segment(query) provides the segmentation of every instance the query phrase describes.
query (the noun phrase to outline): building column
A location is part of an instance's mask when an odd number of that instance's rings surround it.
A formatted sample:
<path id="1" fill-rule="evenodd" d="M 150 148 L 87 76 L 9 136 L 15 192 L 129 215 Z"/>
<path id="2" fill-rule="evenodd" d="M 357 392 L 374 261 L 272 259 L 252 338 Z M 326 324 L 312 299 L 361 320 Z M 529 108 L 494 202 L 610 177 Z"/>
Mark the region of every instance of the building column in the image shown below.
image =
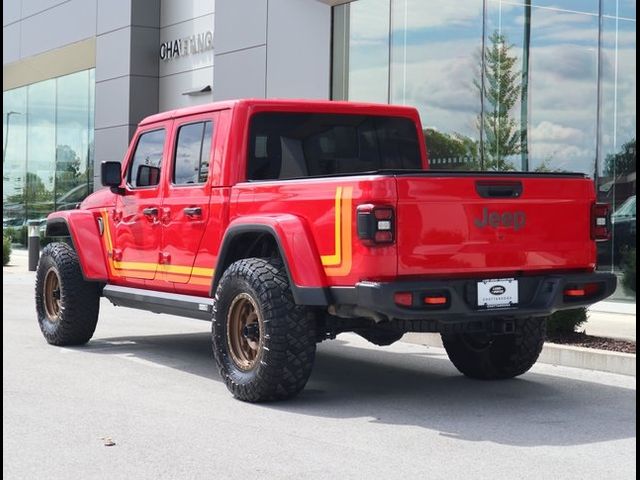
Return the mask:
<path id="1" fill-rule="evenodd" d="M 100 188 L 100 165 L 102 161 L 122 161 L 129 143 L 139 121 L 145 117 L 158 112 L 158 92 L 160 4 L 159 0 L 98 0 L 97 17 L 96 58 L 94 188 Z"/>

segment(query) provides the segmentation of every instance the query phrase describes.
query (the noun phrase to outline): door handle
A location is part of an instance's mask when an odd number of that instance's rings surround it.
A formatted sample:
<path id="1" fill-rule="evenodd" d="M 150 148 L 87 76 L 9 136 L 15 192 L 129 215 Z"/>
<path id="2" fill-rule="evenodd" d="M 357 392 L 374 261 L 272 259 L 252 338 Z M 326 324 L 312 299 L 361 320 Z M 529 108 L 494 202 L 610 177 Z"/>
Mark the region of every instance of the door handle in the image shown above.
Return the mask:
<path id="1" fill-rule="evenodd" d="M 189 217 L 200 217 L 202 214 L 202 208 L 200 207 L 187 207 L 183 209 L 184 214 Z"/>
<path id="2" fill-rule="evenodd" d="M 154 207 L 150 207 L 142 210 L 142 213 L 146 216 L 150 217 L 152 216 L 157 217 L 158 215 L 158 208 Z"/>

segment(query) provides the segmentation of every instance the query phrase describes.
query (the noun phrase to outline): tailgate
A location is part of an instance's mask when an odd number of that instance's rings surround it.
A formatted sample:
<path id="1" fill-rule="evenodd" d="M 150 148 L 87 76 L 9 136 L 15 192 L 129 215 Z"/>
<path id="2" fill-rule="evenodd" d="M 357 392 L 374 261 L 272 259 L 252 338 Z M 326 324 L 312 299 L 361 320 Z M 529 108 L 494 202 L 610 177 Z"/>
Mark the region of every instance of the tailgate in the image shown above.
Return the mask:
<path id="1" fill-rule="evenodd" d="M 591 239 L 591 206 L 595 199 L 593 182 L 581 175 L 515 174 L 511 175 L 425 172 L 421 175 L 397 175 L 398 275 L 470 275 L 490 273 L 519 273 L 547 270 L 567 270 L 591 268 L 595 266 L 595 244 Z"/>

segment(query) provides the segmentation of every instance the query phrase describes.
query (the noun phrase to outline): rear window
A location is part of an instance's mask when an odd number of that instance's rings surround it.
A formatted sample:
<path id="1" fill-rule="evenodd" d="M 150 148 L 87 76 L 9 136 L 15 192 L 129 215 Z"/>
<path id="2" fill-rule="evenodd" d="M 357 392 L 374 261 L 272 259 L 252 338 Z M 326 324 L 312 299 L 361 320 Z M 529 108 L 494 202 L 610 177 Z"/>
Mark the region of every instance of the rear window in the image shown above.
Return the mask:
<path id="1" fill-rule="evenodd" d="M 247 176 L 249 180 L 264 180 L 357 173 L 386 169 L 418 169 L 422 168 L 417 132 L 414 122 L 408 118 L 358 115 L 288 113 L 264 112 L 255 115 L 251 118 Z"/>

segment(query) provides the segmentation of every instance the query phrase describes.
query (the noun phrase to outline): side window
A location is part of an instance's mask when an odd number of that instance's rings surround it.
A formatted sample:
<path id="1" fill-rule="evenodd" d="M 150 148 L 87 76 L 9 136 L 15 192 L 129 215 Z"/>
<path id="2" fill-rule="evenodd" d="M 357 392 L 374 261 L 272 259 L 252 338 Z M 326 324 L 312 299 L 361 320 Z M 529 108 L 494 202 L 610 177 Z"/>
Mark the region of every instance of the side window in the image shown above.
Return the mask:
<path id="1" fill-rule="evenodd" d="M 148 187 L 158 185 L 160 178 L 160 174 L 165 138 L 165 129 L 144 132 L 139 138 L 136 147 L 128 174 L 128 182 L 131 187 Z"/>
<path id="2" fill-rule="evenodd" d="M 213 129 L 213 125 L 211 121 L 183 125 L 179 128 L 175 156 L 173 178 L 173 183 L 177 185 L 194 184 L 201 184 L 206 182 L 208 177 Z"/>

